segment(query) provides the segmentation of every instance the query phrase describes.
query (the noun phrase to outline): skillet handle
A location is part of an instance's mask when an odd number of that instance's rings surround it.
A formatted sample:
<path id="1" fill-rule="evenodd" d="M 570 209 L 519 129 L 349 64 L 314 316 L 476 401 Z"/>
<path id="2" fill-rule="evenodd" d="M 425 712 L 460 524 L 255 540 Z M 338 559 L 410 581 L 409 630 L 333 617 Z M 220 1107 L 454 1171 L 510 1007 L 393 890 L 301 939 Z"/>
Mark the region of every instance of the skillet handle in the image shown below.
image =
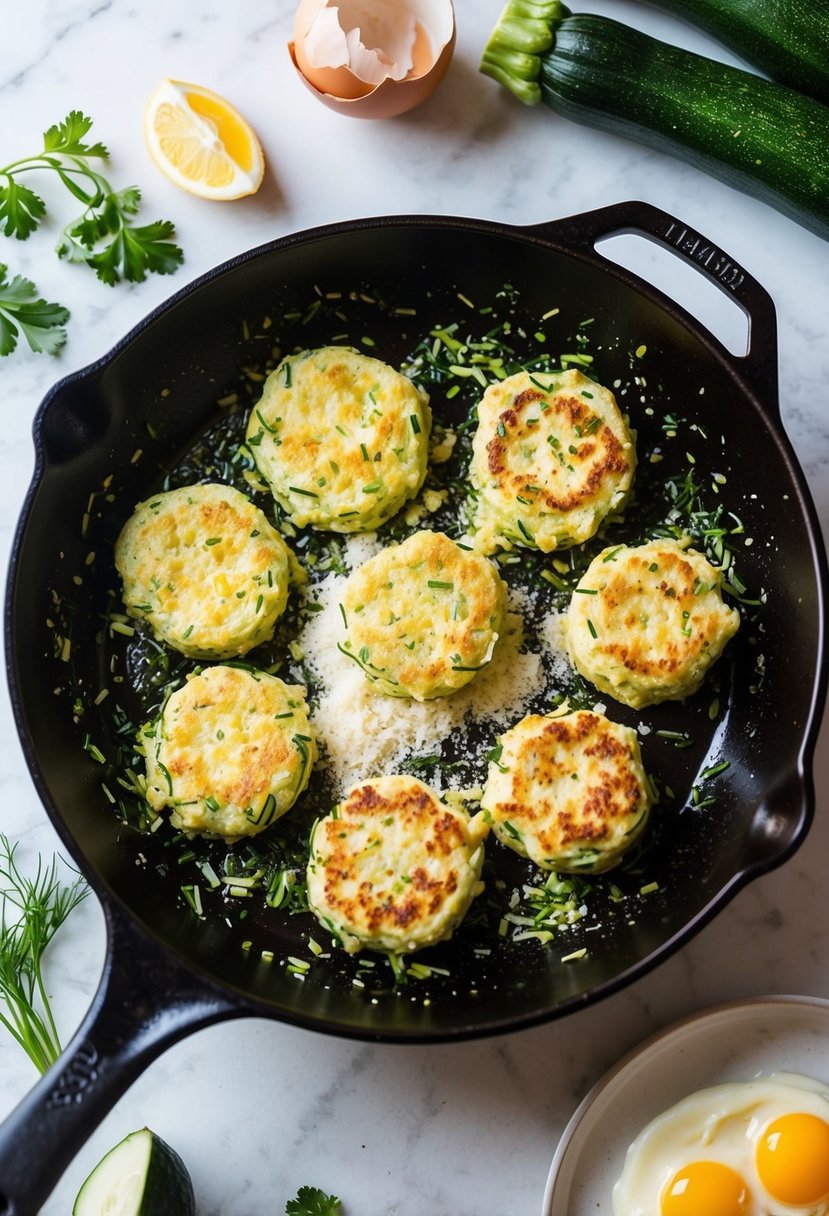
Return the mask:
<path id="1" fill-rule="evenodd" d="M 245 1011 L 185 969 L 140 934 L 122 911 L 106 906 L 107 952 L 102 977 L 92 1005 L 73 1039 L 59 1059 L 0 1126 L 0 1216 L 35 1216 L 86 1139 L 137 1077 L 165 1049 L 195 1030 L 240 1015 Z"/>
<path id="2" fill-rule="evenodd" d="M 602 238 L 622 234 L 642 235 L 682 258 L 705 276 L 736 303 L 747 317 L 749 325 L 748 348 L 744 356 L 736 356 L 717 345 L 759 396 L 763 406 L 779 419 L 777 331 L 776 311 L 772 298 L 762 285 L 710 240 L 681 221 L 651 204 L 640 201 L 628 201 L 532 227 L 539 234 L 588 249 L 595 256 L 595 243 Z M 609 259 L 603 259 L 618 275 L 619 267 Z M 705 330 L 710 341 L 717 340 Z"/>

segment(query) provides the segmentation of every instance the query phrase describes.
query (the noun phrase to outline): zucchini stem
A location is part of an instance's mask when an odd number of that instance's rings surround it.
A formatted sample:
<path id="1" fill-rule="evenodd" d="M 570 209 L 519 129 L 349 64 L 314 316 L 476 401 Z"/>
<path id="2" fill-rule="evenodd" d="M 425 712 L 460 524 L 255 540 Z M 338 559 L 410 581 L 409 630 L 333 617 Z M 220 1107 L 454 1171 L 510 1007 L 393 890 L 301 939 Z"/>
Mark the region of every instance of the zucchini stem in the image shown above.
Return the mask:
<path id="1" fill-rule="evenodd" d="M 482 54 L 480 71 L 494 79 L 508 89 L 524 104 L 535 105 L 541 103 L 542 95 L 538 79 L 541 68 L 541 55 L 553 46 L 557 26 L 570 12 L 560 0 L 509 0 Z"/>

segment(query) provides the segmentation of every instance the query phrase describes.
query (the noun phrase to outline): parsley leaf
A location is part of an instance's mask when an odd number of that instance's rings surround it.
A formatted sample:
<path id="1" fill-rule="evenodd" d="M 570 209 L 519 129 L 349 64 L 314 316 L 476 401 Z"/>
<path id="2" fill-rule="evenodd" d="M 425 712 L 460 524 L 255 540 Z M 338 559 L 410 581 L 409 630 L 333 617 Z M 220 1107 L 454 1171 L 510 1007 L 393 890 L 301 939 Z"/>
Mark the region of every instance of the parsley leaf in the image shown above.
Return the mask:
<path id="1" fill-rule="evenodd" d="M 43 135 L 43 151 L 0 167 L 0 226 L 5 235 L 27 240 L 47 212 L 43 199 L 18 179 L 24 173 L 47 171 L 55 173 L 71 195 L 84 204 L 84 212 L 64 228 L 57 246 L 58 257 L 89 265 L 103 282 L 113 285 L 124 279 L 134 282 L 142 281 L 148 273 L 170 274 L 183 262 L 182 250 L 173 243 L 174 225 L 167 220 L 137 226 L 133 221 L 139 210 L 142 195 L 135 185 L 117 191 L 92 162 L 108 160 L 109 152 L 103 143 L 86 141 L 93 121 L 81 112 L 73 109 L 63 121 L 50 127 Z"/>
<path id="2" fill-rule="evenodd" d="M 71 111 L 64 121 L 49 128 L 44 134 L 44 153 L 55 152 L 85 157 L 107 159 L 109 155 L 107 148 L 100 142 L 93 144 L 85 144 L 81 141 L 91 128 L 92 120 L 79 111 Z"/>
<path id="3" fill-rule="evenodd" d="M 0 222 L 3 226 L 3 231 L 6 236 L 15 236 L 19 239 L 26 239 L 37 227 L 46 210 L 45 201 L 33 191 L 10 177 L 6 186 L 0 188 Z"/>
<path id="4" fill-rule="evenodd" d="M 0 263 L 0 357 L 10 354 L 17 348 L 19 334 L 23 334 L 32 352 L 56 354 L 66 342 L 66 332 L 63 327 L 70 316 L 68 310 L 57 303 L 50 303 L 38 297 L 37 288 L 33 282 L 16 274 L 11 280 L 7 280 L 8 267 Z"/>
<path id="5" fill-rule="evenodd" d="M 339 1216 L 342 1210 L 341 1202 L 337 1197 L 328 1195 L 316 1187 L 303 1186 L 299 1188 L 296 1198 L 287 1202 L 285 1211 L 287 1216 Z"/>
<path id="6" fill-rule="evenodd" d="M 103 282 L 113 286 L 122 278 L 134 282 L 143 281 L 149 271 L 164 274 L 173 273 L 181 263 L 183 255 L 180 249 L 170 242 L 175 230 L 170 221 L 158 221 L 142 226 L 132 225 L 129 217 L 137 212 L 140 202 L 140 192 L 136 187 L 107 194 L 96 207 L 91 208 L 64 229 L 57 247 L 58 256 L 74 262 L 85 262 L 92 267 Z"/>

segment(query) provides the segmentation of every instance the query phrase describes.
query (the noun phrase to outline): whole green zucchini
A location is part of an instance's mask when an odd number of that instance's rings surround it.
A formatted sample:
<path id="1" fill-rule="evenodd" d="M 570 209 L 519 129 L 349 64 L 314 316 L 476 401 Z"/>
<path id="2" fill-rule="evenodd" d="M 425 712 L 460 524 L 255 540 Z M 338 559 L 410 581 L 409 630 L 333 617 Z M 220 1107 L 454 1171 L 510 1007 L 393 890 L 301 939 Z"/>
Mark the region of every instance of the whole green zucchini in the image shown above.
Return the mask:
<path id="1" fill-rule="evenodd" d="M 822 237 L 829 238 L 829 107 L 790 88 L 660 41 L 610 19 L 590 14 L 573 15 L 559 0 L 510 0 L 482 56 L 481 71 L 499 81 L 527 104 L 542 103 L 575 121 L 627 137 L 686 161 L 733 186 L 768 203 Z"/>
<path id="2" fill-rule="evenodd" d="M 651 4 L 675 14 L 683 20 L 704 30 L 746 62 L 760 69 L 776 80 L 829 104 L 829 0 L 648 0 Z"/>

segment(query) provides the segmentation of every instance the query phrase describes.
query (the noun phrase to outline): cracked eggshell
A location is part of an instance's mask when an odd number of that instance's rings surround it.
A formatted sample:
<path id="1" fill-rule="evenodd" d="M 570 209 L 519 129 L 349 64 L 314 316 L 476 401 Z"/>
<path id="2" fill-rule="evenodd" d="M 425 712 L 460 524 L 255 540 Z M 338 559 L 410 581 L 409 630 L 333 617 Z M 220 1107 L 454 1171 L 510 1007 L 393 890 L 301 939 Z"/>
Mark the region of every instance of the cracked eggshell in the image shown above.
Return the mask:
<path id="1" fill-rule="evenodd" d="M 455 42 L 455 18 L 451 0 L 302 0 L 294 16 L 294 40 L 287 47 L 301 80 L 318 99 L 337 112 L 365 118 L 389 118 L 408 111 L 430 96 L 445 74 L 453 54 Z"/>

